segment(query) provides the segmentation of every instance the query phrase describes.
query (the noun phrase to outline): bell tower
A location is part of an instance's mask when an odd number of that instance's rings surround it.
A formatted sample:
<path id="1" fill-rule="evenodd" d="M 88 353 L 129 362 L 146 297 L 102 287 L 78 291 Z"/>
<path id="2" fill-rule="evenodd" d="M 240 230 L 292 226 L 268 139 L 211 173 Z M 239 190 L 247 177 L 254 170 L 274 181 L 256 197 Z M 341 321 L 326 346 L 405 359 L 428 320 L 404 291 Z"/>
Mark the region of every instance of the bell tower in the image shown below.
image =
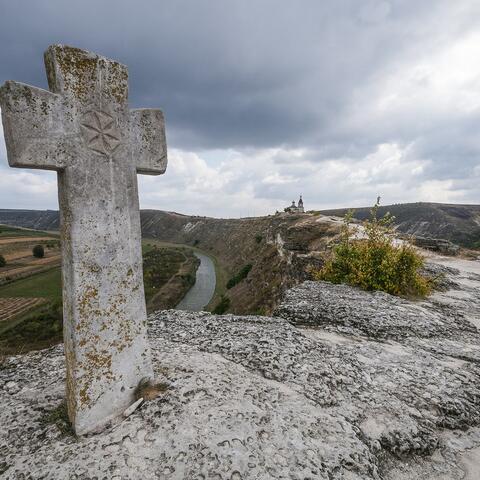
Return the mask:
<path id="1" fill-rule="evenodd" d="M 301 194 L 298 202 L 298 207 L 297 207 L 299 212 L 302 213 L 304 213 L 304 208 L 302 196 Z"/>

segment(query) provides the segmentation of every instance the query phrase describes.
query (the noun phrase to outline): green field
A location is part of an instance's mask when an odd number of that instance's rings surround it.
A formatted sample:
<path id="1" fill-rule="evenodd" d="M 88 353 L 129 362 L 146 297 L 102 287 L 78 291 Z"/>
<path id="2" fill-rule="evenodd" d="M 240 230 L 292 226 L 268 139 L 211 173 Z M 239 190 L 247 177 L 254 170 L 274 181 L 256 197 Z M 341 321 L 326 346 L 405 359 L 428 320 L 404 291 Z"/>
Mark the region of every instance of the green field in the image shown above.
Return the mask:
<path id="1" fill-rule="evenodd" d="M 45 304 L 40 305 L 7 320 L 2 321 L 0 327 L 0 354 L 15 354 L 35 349 L 45 348 L 61 341 L 62 337 L 62 310 L 61 306 L 62 296 L 61 267 L 54 267 L 47 271 L 35 274 L 23 279 L 16 280 L 0 287 L 0 298 L 44 298 L 48 300 Z M 193 256 L 192 250 L 183 248 L 179 244 L 161 248 L 153 241 L 147 241 L 142 244 L 144 263 L 144 281 L 147 298 L 150 309 L 173 308 L 194 282 L 197 258 Z M 157 295 L 161 288 L 161 294 Z"/>
<path id="2" fill-rule="evenodd" d="M 53 234 L 49 232 L 14 227 L 6 225 L 0 224 L 0 237 L 20 237 L 24 236 L 33 237 L 37 236 L 39 237 L 50 236 L 55 237 L 59 234 Z"/>
<path id="3" fill-rule="evenodd" d="M 14 354 L 40 348 L 45 348 L 62 340 L 62 307 L 61 267 L 54 267 L 49 270 L 0 286 L 0 298 L 13 298 L 17 297 L 32 298 L 46 298 L 47 302 L 0 324 L 0 351 L 4 354 Z M 173 308 L 195 281 L 196 259 L 192 253 L 196 251 L 209 255 L 214 262 L 217 278 L 215 295 L 207 308 L 213 308 L 225 291 L 226 273 L 215 257 L 195 247 L 158 241 L 154 239 L 143 239 L 142 244 L 142 251 L 144 259 L 144 281 L 149 311 L 165 308 Z M 44 235 L 45 233 L 0 226 L 0 236 L 19 235 L 23 236 Z"/>
<path id="4" fill-rule="evenodd" d="M 201 250 L 190 246 L 157 241 L 153 239 L 147 239 L 142 242 L 142 251 L 144 256 L 149 257 L 148 253 L 155 249 L 155 247 L 168 247 L 163 252 L 166 257 L 161 263 L 159 258 L 156 258 L 156 265 L 145 265 L 146 273 L 150 273 L 149 270 L 153 268 L 157 276 L 160 273 L 167 278 L 155 279 L 155 288 L 159 288 L 164 283 L 174 274 L 178 267 L 179 263 L 186 258 L 176 249 L 186 248 L 192 251 L 197 251 L 209 255 L 214 262 L 217 277 L 216 290 L 213 298 L 211 304 L 215 304 L 218 299 L 225 292 L 226 274 L 219 264 L 216 258 Z M 0 287 L 0 297 L 4 298 L 15 297 L 42 297 L 50 299 L 53 301 L 60 300 L 62 295 L 61 284 L 61 271 L 59 266 L 46 272 L 35 274 L 27 278 L 21 279 Z M 149 292 L 150 282 L 147 278 L 145 282 L 146 292 L 151 294 L 154 292 Z M 167 249 L 169 247 L 177 250 L 177 252 Z"/>
<path id="5" fill-rule="evenodd" d="M 15 297 L 41 297 L 48 298 L 52 300 L 60 300 L 62 295 L 61 284 L 61 271 L 59 267 L 56 267 L 46 272 L 35 274 L 31 276 L 0 287 L 0 297 L 4 298 Z"/>

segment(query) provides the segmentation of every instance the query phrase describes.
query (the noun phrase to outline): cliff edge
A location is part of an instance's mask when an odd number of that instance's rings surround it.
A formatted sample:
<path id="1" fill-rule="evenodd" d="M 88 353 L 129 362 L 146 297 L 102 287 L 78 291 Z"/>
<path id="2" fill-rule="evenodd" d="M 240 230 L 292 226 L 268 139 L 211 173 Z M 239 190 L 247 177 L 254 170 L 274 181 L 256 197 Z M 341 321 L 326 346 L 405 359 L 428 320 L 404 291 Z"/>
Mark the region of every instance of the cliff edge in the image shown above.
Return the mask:
<path id="1" fill-rule="evenodd" d="M 273 317 L 198 314 L 176 311 L 162 311 L 150 316 L 150 336 L 157 377 L 170 385 L 163 395 L 142 405 L 130 417 L 98 434 L 77 439 L 64 430 L 55 417 L 64 395 L 65 372 L 62 346 L 5 359 L 0 369 L 0 477 L 6 479 L 266 479 L 270 478 L 375 480 L 477 479 L 480 466 L 480 262 L 437 257 L 429 268 L 444 275 L 442 290 L 427 300 L 416 302 L 339 285 L 306 282 L 290 290 Z"/>

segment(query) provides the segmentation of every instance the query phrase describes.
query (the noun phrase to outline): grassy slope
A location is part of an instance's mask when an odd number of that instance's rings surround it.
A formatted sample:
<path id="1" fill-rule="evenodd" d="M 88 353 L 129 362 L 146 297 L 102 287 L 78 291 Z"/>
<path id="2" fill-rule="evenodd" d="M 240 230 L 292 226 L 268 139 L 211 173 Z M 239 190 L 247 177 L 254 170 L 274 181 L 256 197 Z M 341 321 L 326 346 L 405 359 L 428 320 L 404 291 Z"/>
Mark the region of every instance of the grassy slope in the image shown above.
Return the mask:
<path id="1" fill-rule="evenodd" d="M 59 236 L 51 233 L 52 232 L 47 232 L 38 230 L 34 230 L 23 228 L 9 226 L 0 224 L 0 237 L 21 237 L 25 236 L 32 237 L 36 236 L 40 237 L 47 236 L 51 236 L 53 239 Z"/>
<path id="2" fill-rule="evenodd" d="M 11 297 L 41 297 L 48 298 L 52 300 L 57 300 L 61 299 L 61 272 L 59 266 L 43 273 L 35 274 L 31 276 L 0 287 L 0 297 L 6 298 Z"/>
<path id="3" fill-rule="evenodd" d="M 151 249 L 155 245 L 159 247 L 180 247 L 187 248 L 194 252 L 198 252 L 208 256 L 213 261 L 216 275 L 216 286 L 214 294 L 211 301 L 206 307 L 207 310 L 211 310 L 214 307 L 226 290 L 226 285 L 229 275 L 215 256 L 211 253 L 191 245 L 163 241 L 153 238 L 145 238 L 143 241 L 143 248 Z"/>
<path id="4" fill-rule="evenodd" d="M 1 323 L 0 328 L 0 349 L 3 354 L 14 354 L 36 349 L 44 348 L 62 341 L 61 316 L 61 267 L 55 267 L 46 272 L 38 273 L 0 287 L 0 297 L 4 298 L 19 297 L 42 297 L 48 299 L 48 304 L 39 306 Z M 147 261 L 145 271 L 152 271 L 157 274 L 145 280 L 145 288 L 148 300 L 152 300 L 159 291 L 168 284 L 165 295 L 168 305 L 163 305 L 163 298 L 159 298 L 152 305 L 159 308 L 170 308 L 181 300 L 191 285 L 183 278 L 188 275 L 194 275 L 197 267 L 197 260 L 194 256 L 191 249 L 183 251 L 174 245 L 162 249 L 162 256 L 148 255 L 154 249 L 157 242 L 145 241 L 142 246 L 143 254 L 152 260 Z M 162 292 L 159 297 L 164 297 Z"/>
<path id="5" fill-rule="evenodd" d="M 43 349 L 62 342 L 62 308 L 60 302 L 52 302 L 29 312 L 13 320 L 8 320 L 8 324 L 2 323 L 0 329 L 0 354 L 11 355 L 19 354 L 33 350 Z"/>
<path id="6" fill-rule="evenodd" d="M 191 250 L 183 248 L 159 247 L 151 244 L 147 244 L 143 254 L 144 258 L 144 278 L 145 292 L 147 303 L 147 309 L 149 312 L 161 309 L 174 308 L 195 282 L 195 275 L 199 262 Z"/>
<path id="7" fill-rule="evenodd" d="M 383 206 L 379 207 L 379 215 L 383 215 L 388 212 L 395 216 L 395 223 L 399 231 L 403 233 L 436 238 L 443 238 L 468 248 L 480 248 L 480 205 L 469 205 L 429 203 L 419 202 L 420 203 L 400 204 Z M 354 218 L 363 220 L 369 217 L 371 207 L 354 208 Z M 326 215 L 344 216 L 350 209 L 336 209 L 332 210 L 323 210 L 318 213 Z"/>

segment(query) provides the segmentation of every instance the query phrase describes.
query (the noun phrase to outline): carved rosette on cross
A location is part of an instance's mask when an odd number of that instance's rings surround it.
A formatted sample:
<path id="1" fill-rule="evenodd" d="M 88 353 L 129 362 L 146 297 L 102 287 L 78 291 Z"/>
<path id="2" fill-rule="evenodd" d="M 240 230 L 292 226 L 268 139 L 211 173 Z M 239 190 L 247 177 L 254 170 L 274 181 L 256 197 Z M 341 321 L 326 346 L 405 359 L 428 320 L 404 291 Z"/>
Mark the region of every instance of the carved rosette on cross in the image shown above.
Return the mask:
<path id="1" fill-rule="evenodd" d="M 67 373 L 67 400 L 69 417 L 77 434 L 85 434 L 99 429 L 118 416 L 134 401 L 134 391 L 142 379 L 154 377 L 146 334 L 146 313 L 143 283 L 137 173 L 158 175 L 166 172 L 167 156 L 163 113 L 157 109 L 129 110 L 128 105 L 128 72 L 124 65 L 87 51 L 60 45 L 53 45 L 45 52 L 45 63 L 50 91 L 8 80 L 0 90 L 0 103 L 9 165 L 15 167 L 57 170 L 58 174 L 60 213 L 61 217 L 64 336 Z"/>

